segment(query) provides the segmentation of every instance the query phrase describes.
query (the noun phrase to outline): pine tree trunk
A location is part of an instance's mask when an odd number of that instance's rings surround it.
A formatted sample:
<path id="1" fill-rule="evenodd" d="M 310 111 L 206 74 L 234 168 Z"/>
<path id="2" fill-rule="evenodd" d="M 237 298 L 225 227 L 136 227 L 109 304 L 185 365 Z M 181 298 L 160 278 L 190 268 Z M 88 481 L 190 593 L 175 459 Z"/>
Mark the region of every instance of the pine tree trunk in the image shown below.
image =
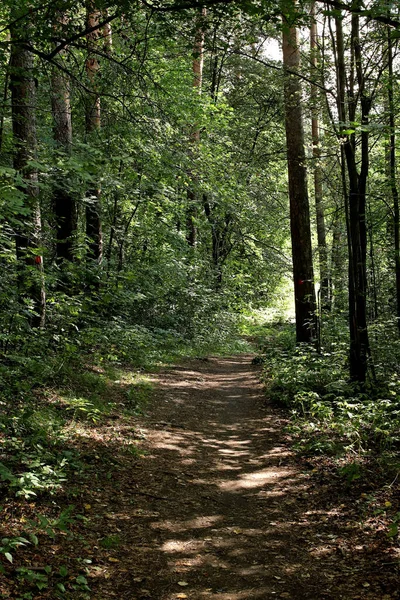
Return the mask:
<path id="1" fill-rule="evenodd" d="M 283 38 L 283 57 L 284 67 L 286 71 L 284 87 L 285 95 L 285 117 L 289 186 L 291 234 L 296 320 L 296 338 L 298 343 L 303 342 L 311 343 L 315 341 L 317 326 L 311 238 L 309 204 L 307 184 L 306 161 L 304 143 L 304 138 L 301 90 L 300 80 L 295 73 L 300 68 L 300 57 L 297 29 L 284 23 Z"/>
<path id="2" fill-rule="evenodd" d="M 29 299 L 34 307 L 31 322 L 32 327 L 44 327 L 45 321 L 45 294 L 43 270 L 43 258 L 40 254 L 41 218 L 39 200 L 38 173 L 36 167 L 28 164 L 32 161 L 37 159 L 37 147 L 35 109 L 35 82 L 33 73 L 34 65 L 33 56 L 28 50 L 18 43 L 21 33 L 17 26 L 11 28 L 11 39 L 10 80 L 12 111 L 12 123 L 14 142 L 13 164 L 14 168 L 23 178 L 23 184 L 19 189 L 25 198 L 25 205 L 30 211 L 30 220 L 19 226 L 15 236 L 18 276 L 18 292 L 21 300 Z"/>

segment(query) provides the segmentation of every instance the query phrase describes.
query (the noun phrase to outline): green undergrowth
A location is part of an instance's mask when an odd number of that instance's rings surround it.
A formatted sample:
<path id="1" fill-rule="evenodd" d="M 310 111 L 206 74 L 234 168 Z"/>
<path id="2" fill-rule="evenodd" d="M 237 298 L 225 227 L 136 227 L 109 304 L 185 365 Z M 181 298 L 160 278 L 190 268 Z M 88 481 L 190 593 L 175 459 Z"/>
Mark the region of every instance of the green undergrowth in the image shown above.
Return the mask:
<path id="1" fill-rule="evenodd" d="M 391 324 L 376 324 L 371 328 L 372 354 L 380 357 L 380 362 L 370 366 L 370 377 L 363 390 L 349 380 L 345 324 L 333 316 L 325 320 L 320 353 L 308 345 L 295 345 L 295 326 L 290 323 L 267 323 L 259 331 L 259 353 L 257 360 L 263 364 L 262 376 L 268 399 L 290 414 L 286 430 L 287 440 L 308 467 L 312 466 L 314 475 L 320 483 L 358 507 L 360 523 L 369 523 L 373 527 L 383 527 L 388 544 L 398 545 L 400 530 L 400 507 L 398 499 L 400 472 L 400 375 L 398 367 L 400 355 L 396 328 Z"/>
<path id="2" fill-rule="evenodd" d="M 29 334 L 10 341 L 9 350 L 0 355 L 0 378 L 2 386 L 0 401 L 0 478 L 3 490 L 15 491 L 16 495 L 27 498 L 41 491 L 51 492 L 60 487 L 67 477 L 71 455 L 64 452 L 74 426 L 97 424 L 111 417 L 132 417 L 144 411 L 152 390 L 152 384 L 146 373 L 150 373 L 164 364 L 171 363 L 184 357 L 204 357 L 211 354 L 230 354 L 249 350 L 249 344 L 241 338 L 235 319 L 230 313 L 218 313 L 198 322 L 192 321 L 189 330 L 153 328 L 130 324 L 118 319 L 88 324 L 80 330 L 74 329 L 59 331 L 56 340 L 50 331 L 30 330 Z"/>
<path id="3" fill-rule="evenodd" d="M 192 319 L 189 327 L 153 327 L 130 323 L 116 318 L 89 321 L 82 327 L 49 328 L 45 331 L 26 330 L 10 334 L 0 356 L 0 508 L 6 524 L 0 544 L 0 572 L 14 590 L 14 597 L 29 600 L 35 598 L 45 590 L 53 598 L 85 598 L 90 591 L 86 576 L 88 566 L 70 557 L 61 564 L 39 560 L 39 568 L 29 569 L 34 560 L 29 556 L 46 557 L 45 547 L 63 537 L 84 544 L 87 521 L 80 497 L 90 478 L 111 480 L 114 466 L 141 457 L 140 441 L 143 437 L 137 419 L 145 413 L 153 392 L 151 373 L 166 364 L 188 357 L 204 357 L 211 354 L 231 354 L 250 350 L 249 343 L 241 338 L 236 318 L 228 312 L 221 312 L 206 319 Z M 103 549 L 118 543 L 117 539 L 105 537 L 99 542 Z"/>
<path id="4" fill-rule="evenodd" d="M 337 323 L 329 329 L 328 321 L 321 351 L 307 345 L 295 345 L 294 324 L 276 324 L 266 327 L 261 347 L 260 357 L 263 363 L 263 378 L 268 396 L 272 401 L 289 409 L 291 416 L 291 422 L 288 430 L 295 442 L 295 448 L 302 453 L 310 455 L 353 456 L 364 456 L 375 454 L 379 460 L 386 461 L 390 468 L 389 478 L 400 466 L 400 372 L 394 367 L 396 359 L 393 355 L 397 345 L 391 344 L 385 365 L 384 336 L 375 338 L 376 345 L 380 345 L 379 354 L 383 361 L 370 371 L 375 373 L 375 380 L 371 377 L 362 391 L 356 384 L 349 381 L 347 358 L 347 341 L 345 335 L 337 335 Z"/>

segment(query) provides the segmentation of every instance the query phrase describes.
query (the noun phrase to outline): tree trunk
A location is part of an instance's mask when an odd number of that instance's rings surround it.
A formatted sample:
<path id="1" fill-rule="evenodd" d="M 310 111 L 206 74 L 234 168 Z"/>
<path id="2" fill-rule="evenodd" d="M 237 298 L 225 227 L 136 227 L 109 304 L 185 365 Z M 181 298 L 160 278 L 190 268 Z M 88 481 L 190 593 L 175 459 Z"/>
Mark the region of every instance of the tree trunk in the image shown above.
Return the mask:
<path id="1" fill-rule="evenodd" d="M 2 151 L 3 145 L 4 127 L 5 113 L 7 104 L 8 96 L 10 81 L 10 60 L 9 60 L 7 69 L 5 75 L 4 85 L 2 97 L 2 105 L 0 119 L 0 154 Z M 6 37 L 6 41 L 10 41 L 10 34 L 8 33 Z"/>
<path id="2" fill-rule="evenodd" d="M 349 238 L 347 234 L 348 219 L 346 215 L 348 214 L 348 190 L 346 174 L 346 162 L 343 149 L 341 145 L 339 155 L 337 158 L 340 171 L 340 178 L 341 184 L 338 191 L 332 228 L 331 280 L 332 290 L 331 297 L 335 307 L 339 312 L 347 310 L 348 306 L 348 275 L 346 271 L 348 252 L 348 244 Z"/>
<path id="3" fill-rule="evenodd" d="M 76 230 L 76 210 L 75 201 L 72 193 L 65 184 L 63 172 L 56 179 L 53 195 L 56 224 L 56 250 L 57 260 L 73 261 L 73 240 Z M 70 155 L 72 144 L 72 129 L 70 95 L 70 83 L 66 75 L 58 67 L 53 67 L 51 81 L 51 92 L 54 139 L 58 148 L 66 155 Z M 56 34 L 62 33 L 62 27 L 68 23 L 67 17 L 61 13 L 53 28 Z M 59 60 L 63 61 L 66 54 L 65 48 L 59 54 Z"/>
<path id="4" fill-rule="evenodd" d="M 347 291 L 346 271 L 346 248 L 345 250 L 346 238 L 343 223 L 344 222 L 343 209 L 340 196 L 337 204 L 336 204 L 332 227 L 332 248 L 331 255 L 332 273 L 331 277 L 332 289 L 331 296 L 333 307 L 341 310 L 347 307 Z"/>
<path id="5" fill-rule="evenodd" d="M 30 221 L 19 226 L 15 236 L 18 274 L 18 292 L 21 300 L 29 299 L 33 305 L 33 313 L 31 319 L 31 326 L 36 327 L 43 327 L 45 322 L 45 294 L 43 270 L 43 258 L 40 254 L 41 217 L 40 212 L 38 178 L 37 168 L 28 163 L 37 159 L 37 147 L 35 109 L 35 82 L 33 72 L 34 66 L 33 55 L 18 43 L 22 33 L 17 26 L 13 26 L 10 31 L 12 44 L 11 48 L 10 69 L 10 80 L 12 111 L 12 123 L 14 142 L 13 167 L 23 178 L 23 185 L 18 188 L 25 198 L 25 205 L 30 211 Z"/>
<path id="6" fill-rule="evenodd" d="M 206 14 L 206 9 L 202 9 L 200 16 L 200 21 L 197 25 L 193 50 L 193 61 L 192 65 L 193 73 L 193 87 L 200 96 L 202 87 L 202 79 L 204 60 L 204 33 L 201 20 Z M 196 245 L 197 235 L 196 219 L 198 212 L 198 195 L 195 190 L 196 177 L 191 172 L 189 175 L 192 184 L 189 188 L 187 194 L 188 203 L 186 217 L 187 232 L 186 237 L 189 246 L 193 247 Z M 197 124 L 195 124 L 191 137 L 192 148 L 189 154 L 193 155 L 196 145 L 200 139 L 200 132 Z"/>
<path id="7" fill-rule="evenodd" d="M 311 84 L 312 136 L 312 145 L 314 165 L 314 190 L 316 213 L 316 217 L 318 248 L 320 279 L 320 287 L 321 309 L 330 310 L 330 280 L 328 266 L 328 258 L 323 200 L 322 174 L 320 162 L 321 157 L 319 127 L 318 110 L 318 91 L 316 85 Z M 310 34 L 311 66 L 311 72 L 312 76 L 316 77 L 317 71 L 318 35 L 315 17 L 315 2 L 313 2 L 311 13 L 312 20 Z"/>
<path id="8" fill-rule="evenodd" d="M 393 45 L 391 35 L 391 31 L 388 27 L 387 33 L 388 47 L 388 72 L 389 78 L 388 91 L 389 125 L 390 132 L 389 151 L 389 178 L 393 204 L 394 245 L 395 255 L 395 272 L 396 294 L 396 310 L 397 324 L 400 334 L 400 221 L 399 198 L 396 180 L 396 153 L 395 149 L 396 145 L 395 120 L 394 107 L 394 89 L 395 80 L 393 74 Z"/>
<path id="9" fill-rule="evenodd" d="M 211 206 L 208 197 L 204 193 L 203 200 L 204 211 L 211 228 L 212 256 L 212 264 L 215 276 L 215 286 L 217 290 L 221 290 L 223 278 L 223 265 L 232 250 L 232 246 L 230 239 L 232 216 L 229 212 L 225 212 L 224 218 L 216 214 L 216 206 Z"/>
<path id="10" fill-rule="evenodd" d="M 87 34 L 88 55 L 86 61 L 86 74 L 93 93 L 88 95 L 86 107 L 86 132 L 89 137 L 94 137 L 94 134 L 99 132 L 101 125 L 101 112 L 100 97 L 97 91 L 97 81 L 99 74 L 100 65 L 96 56 L 93 52 L 100 34 L 100 29 Z M 89 189 L 87 193 L 86 216 L 86 233 L 89 245 L 89 257 L 101 264 L 103 252 L 103 243 L 101 213 L 101 190 L 100 185 L 95 185 Z M 87 9 L 86 24 L 88 28 L 96 26 L 100 21 L 101 13 L 95 6 L 93 0 L 88 0 L 87 5 Z"/>
<path id="11" fill-rule="evenodd" d="M 292 250 L 295 301 L 296 321 L 296 338 L 298 343 L 303 342 L 311 343 L 315 341 L 317 325 L 311 239 L 309 204 L 306 173 L 301 89 L 300 80 L 295 73 L 300 68 L 300 57 L 297 29 L 284 23 L 283 38 L 283 61 L 286 72 L 284 85 L 285 97 L 285 118 L 287 149 Z"/>
<path id="12" fill-rule="evenodd" d="M 367 274 L 366 267 L 367 245 L 366 210 L 366 191 L 369 163 L 369 140 L 368 127 L 371 99 L 366 96 L 362 69 L 361 50 L 359 39 L 359 16 L 353 14 L 351 36 L 351 70 L 349 74 L 349 91 L 348 114 L 346 114 L 345 93 L 345 60 L 341 18 L 336 18 L 338 64 L 338 101 L 339 119 L 342 125 L 341 137 L 347 167 L 349 192 L 346 214 L 348 220 L 349 280 L 350 375 L 352 380 L 363 384 L 366 380 L 368 356 L 370 352 L 367 322 Z M 347 124 L 354 123 L 356 111 L 355 95 L 355 83 L 357 79 L 358 95 L 361 100 L 361 159 L 359 173 L 356 152 L 356 141 L 354 132 L 350 134 L 344 133 Z"/>

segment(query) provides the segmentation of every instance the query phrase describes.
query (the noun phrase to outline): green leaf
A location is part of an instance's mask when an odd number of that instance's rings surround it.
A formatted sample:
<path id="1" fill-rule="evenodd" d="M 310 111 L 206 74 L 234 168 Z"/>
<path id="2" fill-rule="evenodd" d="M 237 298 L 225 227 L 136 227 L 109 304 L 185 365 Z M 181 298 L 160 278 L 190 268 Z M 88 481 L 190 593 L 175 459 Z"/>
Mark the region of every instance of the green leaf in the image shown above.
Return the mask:
<path id="1" fill-rule="evenodd" d="M 60 576 L 65 577 L 68 575 L 68 570 L 66 566 L 62 566 L 59 568 L 59 572 Z"/>
<path id="2" fill-rule="evenodd" d="M 48 587 L 48 586 L 47 582 L 36 582 L 36 585 L 39 590 L 42 590 Z"/>
<path id="3" fill-rule="evenodd" d="M 9 552 L 5 552 L 4 555 L 7 560 L 11 563 L 13 563 L 13 557 Z"/>
<path id="4" fill-rule="evenodd" d="M 17 537 L 13 539 L 16 546 L 21 545 L 25 545 L 31 543 L 25 538 L 21 537 Z"/>

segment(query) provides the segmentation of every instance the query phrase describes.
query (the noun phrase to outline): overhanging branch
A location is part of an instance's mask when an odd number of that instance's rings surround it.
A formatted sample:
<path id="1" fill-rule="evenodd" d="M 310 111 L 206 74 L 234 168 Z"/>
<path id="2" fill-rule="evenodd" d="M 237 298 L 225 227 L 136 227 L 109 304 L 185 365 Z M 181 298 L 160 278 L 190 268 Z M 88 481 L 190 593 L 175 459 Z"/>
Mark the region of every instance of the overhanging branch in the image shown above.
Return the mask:
<path id="1" fill-rule="evenodd" d="M 342 10 L 352 14 L 357 15 L 368 18 L 375 21 L 388 25 L 394 28 L 400 28 L 400 21 L 391 17 L 386 15 L 374 14 L 374 10 L 368 9 L 358 10 L 351 5 L 345 3 L 338 0 L 324 0 L 325 4 L 333 8 L 338 10 Z"/>

